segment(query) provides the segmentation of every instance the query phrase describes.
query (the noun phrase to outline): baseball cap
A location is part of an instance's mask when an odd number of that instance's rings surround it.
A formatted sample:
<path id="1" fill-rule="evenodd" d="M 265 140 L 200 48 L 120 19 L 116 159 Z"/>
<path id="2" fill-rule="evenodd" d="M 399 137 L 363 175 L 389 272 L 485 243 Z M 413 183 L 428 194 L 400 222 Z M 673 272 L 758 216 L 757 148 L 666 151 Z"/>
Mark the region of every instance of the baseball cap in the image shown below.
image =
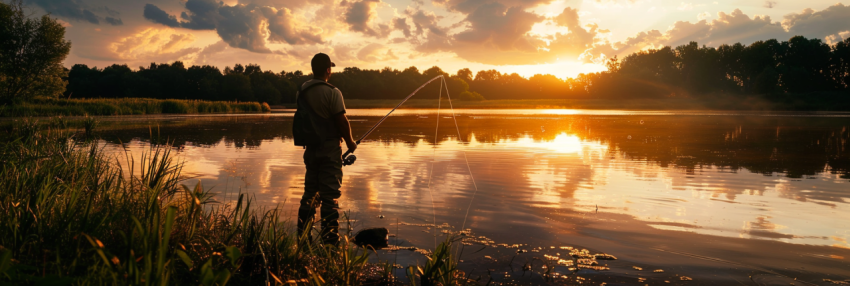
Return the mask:
<path id="1" fill-rule="evenodd" d="M 326 69 L 330 67 L 334 67 L 337 65 L 331 61 L 329 56 L 323 53 L 319 53 L 315 55 L 314 56 L 311 61 L 311 65 L 313 68 Z"/>

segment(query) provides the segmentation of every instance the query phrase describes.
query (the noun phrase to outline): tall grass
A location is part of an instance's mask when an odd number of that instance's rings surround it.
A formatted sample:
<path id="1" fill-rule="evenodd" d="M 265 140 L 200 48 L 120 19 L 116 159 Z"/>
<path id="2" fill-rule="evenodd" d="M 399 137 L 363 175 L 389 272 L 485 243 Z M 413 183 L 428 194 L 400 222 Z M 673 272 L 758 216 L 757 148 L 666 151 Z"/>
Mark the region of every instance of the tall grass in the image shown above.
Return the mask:
<path id="1" fill-rule="evenodd" d="M 222 113 L 244 113 L 269 112 L 270 108 L 267 103 L 192 100 L 133 98 L 105 99 L 53 99 L 41 98 L 20 104 L 0 107 L 0 116 L 12 117 L 35 116 L 55 116 L 60 115 L 71 116 L 94 115 L 114 115 L 175 114 Z"/>
<path id="2" fill-rule="evenodd" d="M 86 135 L 83 141 L 74 134 L 57 131 L 45 126 L 62 125 L 61 120 L 52 120 L 47 125 L 24 119 L 0 135 L 0 244 L 0 284 L 29 285 L 49 282 L 64 285 L 244 285 L 275 285 L 279 284 L 342 285 L 387 284 L 392 275 L 376 280 L 363 275 L 371 251 L 350 244 L 348 235 L 344 234 L 338 247 L 310 240 L 308 235 L 296 236 L 289 221 L 282 220 L 279 208 L 267 210 L 252 206 L 252 198 L 241 193 L 233 205 L 224 205 L 216 202 L 213 195 L 199 183 L 188 186 L 181 176 L 182 166 L 168 146 L 151 147 L 138 161 L 125 153 L 125 163 L 119 165 L 117 156 L 108 156 L 93 137 Z"/>

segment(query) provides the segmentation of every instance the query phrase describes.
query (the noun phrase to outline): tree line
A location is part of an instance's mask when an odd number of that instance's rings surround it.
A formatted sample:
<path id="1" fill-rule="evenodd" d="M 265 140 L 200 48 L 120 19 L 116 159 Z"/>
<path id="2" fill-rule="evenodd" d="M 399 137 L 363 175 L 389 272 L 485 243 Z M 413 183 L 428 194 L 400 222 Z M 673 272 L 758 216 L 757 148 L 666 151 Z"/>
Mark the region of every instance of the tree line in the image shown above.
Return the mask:
<path id="1" fill-rule="evenodd" d="M 446 76 L 449 94 L 462 95 L 464 99 L 609 99 L 687 97 L 703 97 L 717 95 L 744 96 L 761 95 L 769 99 L 779 95 L 811 96 L 816 93 L 846 94 L 850 80 L 850 38 L 830 46 L 820 40 L 796 36 L 787 41 L 767 40 L 745 45 L 737 44 L 714 47 L 700 46 L 695 42 L 675 47 L 666 47 L 633 53 L 620 60 L 616 57 L 609 59 L 606 72 L 581 74 L 574 78 L 561 79 L 549 74 L 525 78 L 515 73 L 509 74 L 493 70 L 483 70 L 474 74 L 470 69 L 462 69 L 451 75 L 436 66 L 420 72 L 415 66 L 399 71 L 391 68 L 375 70 L 350 67 L 334 73 L 329 82 L 342 90 L 347 99 L 398 99 L 404 97 L 428 80 L 439 75 Z M 299 71 L 274 73 L 252 64 L 224 68 L 223 73 L 213 66 L 194 66 L 186 68 L 181 61 L 170 64 L 152 64 L 134 71 L 125 65 L 114 65 L 101 69 L 76 64 L 70 71 L 65 96 L 106 98 L 113 97 L 138 97 L 254 101 L 281 104 L 294 102 L 298 85 L 312 77 Z M 440 84 L 433 84 L 422 90 L 426 94 L 437 93 Z"/>
<path id="2" fill-rule="evenodd" d="M 185 67 L 184 63 L 177 61 L 170 64 L 166 63 L 160 64 L 153 63 L 148 67 L 139 67 L 136 71 L 125 65 L 116 64 L 100 69 L 80 64 L 74 65 L 70 70 L 67 78 L 68 84 L 64 96 L 71 98 L 114 98 L 137 97 L 165 99 L 224 100 L 231 101 L 251 101 L 264 102 L 274 105 L 294 102 L 299 85 L 313 77 L 298 71 L 282 71 L 278 73 L 268 70 L 263 70 L 259 65 L 253 64 L 243 65 L 237 64 L 222 71 L 215 67 L 207 65 Z M 332 75 L 330 83 L 340 88 L 346 98 L 359 99 L 395 99 L 407 95 L 428 80 L 440 75 L 446 76 L 447 91 L 465 99 L 473 99 L 479 95 L 469 92 L 469 85 L 461 79 L 451 76 L 438 68 L 434 67 L 421 72 L 414 66 L 402 71 L 386 68 L 382 70 L 363 70 L 356 68 L 346 68 Z M 441 87 L 438 83 L 427 86 L 422 91 L 437 93 Z"/>

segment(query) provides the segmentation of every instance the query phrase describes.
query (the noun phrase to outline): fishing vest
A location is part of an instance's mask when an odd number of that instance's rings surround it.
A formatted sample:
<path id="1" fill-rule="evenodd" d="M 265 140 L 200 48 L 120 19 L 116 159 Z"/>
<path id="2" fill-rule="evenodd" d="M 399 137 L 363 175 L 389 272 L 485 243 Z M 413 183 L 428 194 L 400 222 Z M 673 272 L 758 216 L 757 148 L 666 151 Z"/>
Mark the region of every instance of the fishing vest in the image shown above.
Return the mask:
<path id="1" fill-rule="evenodd" d="M 318 86 L 326 86 L 334 89 L 334 86 L 326 82 L 317 82 L 306 87 L 302 90 L 300 85 L 297 95 L 297 107 L 293 121 L 293 130 L 294 144 L 297 146 L 315 146 L 329 140 L 339 140 L 340 136 L 337 127 L 331 118 L 324 118 L 318 115 L 306 99 L 308 95 L 306 92 L 311 89 Z"/>

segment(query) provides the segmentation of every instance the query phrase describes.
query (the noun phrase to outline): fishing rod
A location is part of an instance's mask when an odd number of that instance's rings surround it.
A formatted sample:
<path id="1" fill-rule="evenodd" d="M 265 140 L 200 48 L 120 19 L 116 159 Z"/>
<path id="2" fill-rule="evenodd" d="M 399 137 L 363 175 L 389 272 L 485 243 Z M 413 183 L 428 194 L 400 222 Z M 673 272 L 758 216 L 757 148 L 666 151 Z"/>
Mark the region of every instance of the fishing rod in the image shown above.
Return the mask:
<path id="1" fill-rule="evenodd" d="M 375 124 L 356 141 L 354 142 L 358 145 L 369 135 L 383 122 L 398 108 L 414 95 L 420 90 L 430 83 L 438 79 L 439 78 L 443 78 L 443 75 L 440 75 L 433 78 L 422 85 L 406 97 L 399 103 L 388 113 Z M 348 165 L 352 165 L 356 160 L 356 156 L 349 151 L 346 151 L 342 156 L 344 166 Z"/>

